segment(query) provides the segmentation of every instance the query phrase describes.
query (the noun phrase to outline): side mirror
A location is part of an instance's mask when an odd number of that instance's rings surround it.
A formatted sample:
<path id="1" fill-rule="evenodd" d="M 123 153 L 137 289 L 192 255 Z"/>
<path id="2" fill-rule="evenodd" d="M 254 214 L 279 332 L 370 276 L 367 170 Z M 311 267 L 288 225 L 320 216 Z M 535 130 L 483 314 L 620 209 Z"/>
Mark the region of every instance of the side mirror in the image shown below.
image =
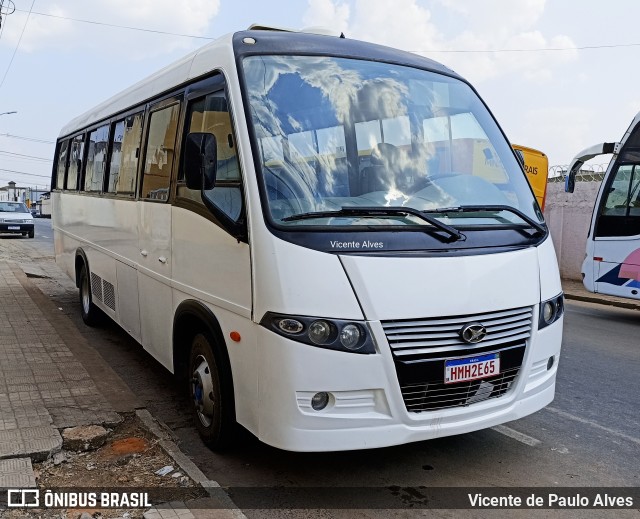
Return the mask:
<path id="1" fill-rule="evenodd" d="M 215 136 L 210 133 L 194 132 L 187 135 L 185 148 L 184 169 L 187 188 L 195 190 L 210 190 L 215 186 L 217 165 L 217 144 Z"/>
<path id="2" fill-rule="evenodd" d="M 569 193 L 573 193 L 575 189 L 575 177 L 574 175 L 570 175 L 568 174 L 565 178 L 565 192 Z"/>
<path id="3" fill-rule="evenodd" d="M 585 162 L 578 160 L 574 160 L 571 165 L 565 177 L 565 192 L 569 193 L 573 193 L 575 189 L 576 180 L 576 176 L 582 166 Z"/>

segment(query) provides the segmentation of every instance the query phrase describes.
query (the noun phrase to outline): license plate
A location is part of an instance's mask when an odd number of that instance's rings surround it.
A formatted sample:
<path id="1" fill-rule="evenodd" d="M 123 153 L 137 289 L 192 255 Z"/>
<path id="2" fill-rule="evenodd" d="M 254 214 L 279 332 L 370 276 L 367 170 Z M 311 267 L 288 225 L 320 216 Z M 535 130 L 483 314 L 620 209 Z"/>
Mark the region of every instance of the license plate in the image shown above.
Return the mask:
<path id="1" fill-rule="evenodd" d="M 479 356 L 445 360 L 445 384 L 449 384 L 487 378 L 500 374 L 500 359 L 498 353 Z"/>
<path id="2" fill-rule="evenodd" d="M 21 229 L 20 226 L 10 226 L 12 225 L 8 226 L 8 230 L 19 230 Z"/>

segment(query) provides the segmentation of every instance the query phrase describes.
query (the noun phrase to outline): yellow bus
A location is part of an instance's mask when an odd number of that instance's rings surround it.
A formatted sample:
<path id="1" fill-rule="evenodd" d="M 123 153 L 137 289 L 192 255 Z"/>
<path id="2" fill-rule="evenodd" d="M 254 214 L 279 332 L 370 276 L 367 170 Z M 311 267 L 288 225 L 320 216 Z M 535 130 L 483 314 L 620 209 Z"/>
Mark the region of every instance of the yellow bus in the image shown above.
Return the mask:
<path id="1" fill-rule="evenodd" d="M 528 180 L 533 190 L 542 211 L 544 211 L 548 173 L 548 157 L 542 152 L 538 150 L 524 146 L 514 144 L 513 148 L 522 152 L 524 160 L 524 169 Z"/>

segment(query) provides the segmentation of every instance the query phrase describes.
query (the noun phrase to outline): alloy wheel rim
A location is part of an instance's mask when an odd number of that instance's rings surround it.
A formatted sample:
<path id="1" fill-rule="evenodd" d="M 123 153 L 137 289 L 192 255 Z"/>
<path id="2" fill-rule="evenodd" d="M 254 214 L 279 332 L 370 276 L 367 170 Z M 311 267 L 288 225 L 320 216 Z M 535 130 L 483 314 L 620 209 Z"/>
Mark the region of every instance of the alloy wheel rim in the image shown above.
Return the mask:
<path id="1" fill-rule="evenodd" d="M 204 427 L 209 427 L 213 421 L 213 418 L 215 405 L 213 397 L 213 384 L 209 365 L 204 356 L 200 355 L 196 358 L 194 365 L 195 367 L 192 374 L 191 389 L 192 398 L 198 418 Z"/>

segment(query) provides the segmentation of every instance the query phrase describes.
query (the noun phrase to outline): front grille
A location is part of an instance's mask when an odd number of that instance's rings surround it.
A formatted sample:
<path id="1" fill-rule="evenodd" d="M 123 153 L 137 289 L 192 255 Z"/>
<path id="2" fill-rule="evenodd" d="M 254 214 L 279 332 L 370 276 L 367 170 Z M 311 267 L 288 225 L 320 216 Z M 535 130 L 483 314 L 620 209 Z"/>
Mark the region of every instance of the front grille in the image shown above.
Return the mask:
<path id="1" fill-rule="evenodd" d="M 423 365 L 418 361 L 408 365 L 396 360 L 396 368 L 403 398 L 407 411 L 412 412 L 430 411 L 469 405 L 492 398 L 497 398 L 507 393 L 518 375 L 525 352 L 525 344 L 497 351 L 500 356 L 500 374 L 491 378 L 451 384 L 444 384 L 445 360 L 427 360 Z"/>
<path id="2" fill-rule="evenodd" d="M 506 394 L 516 380 L 524 358 L 527 339 L 531 336 L 533 317 L 532 308 L 527 307 L 502 311 L 470 315 L 406 320 L 383 321 L 382 325 L 392 350 L 399 384 L 407 412 L 423 412 L 469 405 Z M 451 384 L 444 384 L 445 361 L 491 353 L 498 353 L 500 360 L 500 374 L 489 378 Z M 465 325 L 478 322 L 485 326 L 487 331 L 485 339 L 476 344 L 469 344 L 461 339 L 459 332 Z"/>
<path id="3" fill-rule="evenodd" d="M 459 332 L 465 325 L 476 322 L 485 326 L 487 333 L 484 339 L 478 345 L 486 348 L 526 341 L 531 335 L 533 312 L 531 307 L 524 307 L 515 309 L 462 316 L 441 317 L 420 319 L 383 321 L 382 325 L 392 350 L 396 356 L 410 356 L 418 354 L 448 354 L 466 351 L 475 346 L 463 341 Z"/>

